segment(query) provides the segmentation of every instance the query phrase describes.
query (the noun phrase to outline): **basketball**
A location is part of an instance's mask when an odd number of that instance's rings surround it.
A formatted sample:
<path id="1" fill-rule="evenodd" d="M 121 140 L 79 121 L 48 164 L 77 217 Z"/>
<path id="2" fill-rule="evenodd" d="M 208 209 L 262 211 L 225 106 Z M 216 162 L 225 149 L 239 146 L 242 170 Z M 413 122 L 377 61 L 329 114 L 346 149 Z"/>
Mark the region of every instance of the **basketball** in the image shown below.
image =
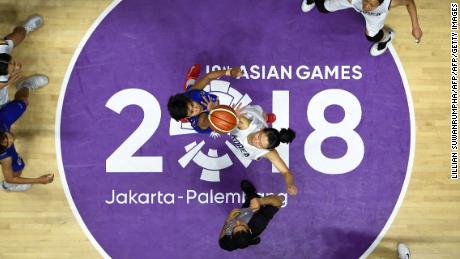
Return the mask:
<path id="1" fill-rule="evenodd" d="M 227 133 L 231 131 L 237 126 L 238 122 L 237 116 L 233 108 L 227 105 L 218 105 L 212 110 L 210 112 L 208 116 L 209 120 L 209 123 L 212 130 L 219 133 Z"/>

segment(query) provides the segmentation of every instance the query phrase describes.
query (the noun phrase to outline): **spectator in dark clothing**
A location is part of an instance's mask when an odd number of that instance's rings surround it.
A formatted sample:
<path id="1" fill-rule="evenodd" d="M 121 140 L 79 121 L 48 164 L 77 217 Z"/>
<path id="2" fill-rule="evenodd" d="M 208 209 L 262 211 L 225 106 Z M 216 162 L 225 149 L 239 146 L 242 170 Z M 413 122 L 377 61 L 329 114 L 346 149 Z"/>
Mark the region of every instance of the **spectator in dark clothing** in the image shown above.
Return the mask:
<path id="1" fill-rule="evenodd" d="M 246 200 L 241 209 L 233 209 L 229 214 L 222 229 L 219 240 L 219 244 L 222 249 L 230 251 L 240 248 L 241 249 L 260 243 L 260 235 L 265 229 L 270 221 L 282 205 L 282 201 L 280 197 L 272 195 L 261 198 L 257 193 L 253 184 L 246 180 L 241 181 L 241 188 L 244 192 L 246 196 Z"/>

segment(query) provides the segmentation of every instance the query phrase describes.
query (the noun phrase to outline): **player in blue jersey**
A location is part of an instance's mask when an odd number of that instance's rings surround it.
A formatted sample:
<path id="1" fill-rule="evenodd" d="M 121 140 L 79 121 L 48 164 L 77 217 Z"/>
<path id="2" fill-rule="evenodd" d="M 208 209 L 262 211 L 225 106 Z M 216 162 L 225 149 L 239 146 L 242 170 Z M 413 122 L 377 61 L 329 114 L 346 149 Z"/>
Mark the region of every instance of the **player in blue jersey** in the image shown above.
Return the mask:
<path id="1" fill-rule="evenodd" d="M 1 184 L 2 188 L 7 191 L 24 191 L 30 188 L 32 184 L 47 184 L 53 182 L 54 174 L 49 174 L 43 175 L 37 178 L 26 178 L 22 177 L 22 172 L 25 166 L 24 162 L 17 152 L 14 145 L 15 136 L 11 131 L 11 127 L 22 115 L 25 111 L 28 104 L 29 89 L 36 89 L 44 86 L 48 84 L 48 77 L 41 75 L 34 75 L 20 82 L 16 85 L 17 91 L 14 100 L 7 103 L 0 110 L 0 162 L 4 178 L 4 180 Z"/>
<path id="2" fill-rule="evenodd" d="M 178 121 L 190 122 L 192 126 L 197 132 L 207 134 L 213 132 L 209 126 L 208 115 L 209 111 L 219 104 L 218 97 L 203 90 L 211 81 L 224 76 L 230 76 L 238 79 L 242 74 L 240 67 L 234 67 L 230 69 L 214 71 L 207 74 L 203 77 L 197 80 L 200 72 L 200 64 L 195 64 L 189 70 L 184 87 L 185 92 L 170 97 L 168 103 L 168 110 L 172 118 Z"/>

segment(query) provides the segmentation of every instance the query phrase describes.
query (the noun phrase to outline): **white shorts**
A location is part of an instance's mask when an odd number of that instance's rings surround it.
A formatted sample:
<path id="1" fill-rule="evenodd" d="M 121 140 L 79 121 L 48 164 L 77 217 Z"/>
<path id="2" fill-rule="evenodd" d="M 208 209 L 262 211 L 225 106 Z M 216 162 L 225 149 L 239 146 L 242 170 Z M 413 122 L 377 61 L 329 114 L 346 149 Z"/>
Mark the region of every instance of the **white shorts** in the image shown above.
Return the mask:
<path id="1" fill-rule="evenodd" d="M 364 12 L 362 9 L 362 0 L 352 0 L 352 3 L 348 2 L 348 0 L 325 0 L 324 5 L 326 9 L 330 12 L 334 12 L 340 10 L 352 8 L 356 11 L 360 13 L 364 16 L 366 24 L 366 34 L 371 37 L 376 36 L 380 30 L 384 27 L 384 23 L 388 12 L 388 8 L 391 2 L 392 1 L 386 0 L 376 9 L 371 12 Z"/>
<path id="2" fill-rule="evenodd" d="M 0 54 L 4 54 L 3 53 L 11 55 L 11 53 L 14 47 L 14 42 L 11 40 L 0 40 Z M 0 89 L 0 106 L 3 105 L 8 102 L 8 86 L 7 86 Z M 0 82 L 7 82 L 9 77 L 8 75 L 0 75 Z"/>
<path id="3" fill-rule="evenodd" d="M 12 51 L 14 47 L 14 42 L 11 40 L 0 40 L 0 54 L 5 53 L 11 55 Z"/>

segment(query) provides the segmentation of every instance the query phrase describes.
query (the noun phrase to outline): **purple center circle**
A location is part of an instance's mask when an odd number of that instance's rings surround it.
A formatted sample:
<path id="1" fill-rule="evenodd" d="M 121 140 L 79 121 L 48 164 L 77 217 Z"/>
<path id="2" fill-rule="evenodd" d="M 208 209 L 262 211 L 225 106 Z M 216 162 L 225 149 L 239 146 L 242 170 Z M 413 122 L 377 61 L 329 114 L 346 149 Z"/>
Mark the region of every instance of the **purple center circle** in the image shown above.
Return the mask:
<path id="1" fill-rule="evenodd" d="M 78 57 L 63 95 L 58 138 L 60 154 L 69 200 L 88 235 L 103 254 L 117 258 L 357 258 L 367 252 L 389 220 L 401 195 L 409 164 L 411 141 L 411 120 L 408 100 L 398 66 L 389 52 L 377 58 L 368 55 L 370 46 L 363 35 L 364 21 L 358 12 L 347 10 L 324 15 L 315 10 L 303 15 L 297 2 L 274 1 L 219 1 L 203 0 L 192 4 L 188 1 L 127 1 L 120 3 L 102 20 L 86 43 Z M 208 136 L 196 134 L 178 134 L 166 108 L 169 97 L 181 91 L 187 69 L 194 63 L 201 63 L 203 76 L 209 68 L 243 65 L 249 70 L 249 77 L 238 79 L 224 78 L 211 88 L 229 100 L 246 95 L 266 111 L 282 110 L 277 119 L 296 131 L 296 138 L 289 146 L 288 166 L 295 176 L 298 194 L 287 198 L 285 205 L 275 216 L 261 237 L 262 241 L 259 245 L 229 253 L 218 246 L 218 237 L 225 219 L 231 209 L 240 206 L 239 202 L 221 201 L 219 194 L 239 193 L 239 181 L 246 178 L 254 182 L 260 193 L 285 193 L 285 185 L 280 173 L 272 173 L 272 165 L 265 159 L 243 165 L 227 146 L 228 136 L 212 139 Z M 322 130 L 312 126 L 307 117 L 307 107 L 313 98 L 330 89 L 343 89 L 357 99 L 362 113 L 356 127 L 341 131 L 339 137 L 327 137 L 317 143 L 324 156 L 340 159 L 348 149 L 344 134 L 355 132 L 364 144 L 364 155 L 355 169 L 343 174 L 328 174 L 315 169 L 306 161 L 304 148 L 307 140 Z M 131 147 L 134 157 L 158 157 L 162 162 L 146 163 L 145 168 L 155 166 L 162 169 L 157 172 L 126 170 L 109 173 L 111 164 L 122 161 Z M 316 119 L 340 124 L 349 108 L 332 105 Z M 118 102 L 132 102 L 118 111 L 108 102 L 119 94 Z M 227 163 L 224 169 L 216 169 L 217 163 L 199 163 L 214 159 Z M 132 135 L 139 140 L 139 145 L 124 144 Z M 326 67 L 332 71 L 336 68 L 340 76 L 327 76 Z M 114 167 L 119 168 L 135 164 L 127 160 Z M 118 149 L 122 154 L 110 160 Z M 132 103 L 143 103 L 144 108 Z"/>

